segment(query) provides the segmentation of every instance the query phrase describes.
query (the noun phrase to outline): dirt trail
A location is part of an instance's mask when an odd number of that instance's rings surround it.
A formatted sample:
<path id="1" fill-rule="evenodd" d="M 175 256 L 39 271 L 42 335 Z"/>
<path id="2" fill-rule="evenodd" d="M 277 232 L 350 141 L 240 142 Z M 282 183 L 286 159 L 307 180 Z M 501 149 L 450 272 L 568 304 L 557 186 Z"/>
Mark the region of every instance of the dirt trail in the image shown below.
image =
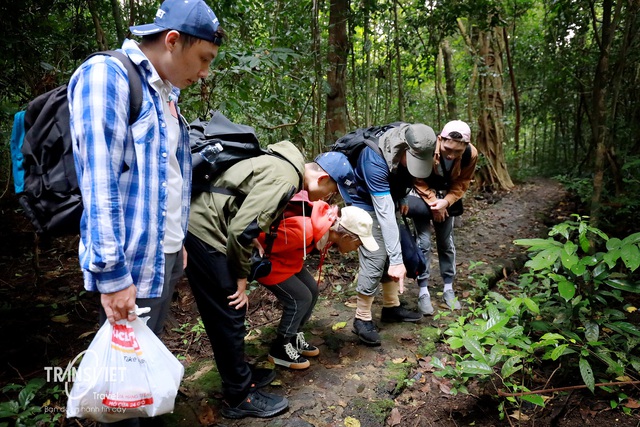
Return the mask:
<path id="1" fill-rule="evenodd" d="M 320 300 L 306 331 L 307 339 L 322 351 L 307 370 L 295 371 L 277 368 L 277 380 L 266 389 L 288 396 L 291 408 L 284 414 L 272 419 L 227 420 L 218 415 L 221 402 L 219 377 L 212 363 L 211 351 L 186 279 L 180 282 L 170 324 L 164 340 L 170 350 L 184 361 L 186 372 L 175 412 L 160 418 L 164 426 L 275 427 L 330 427 L 435 426 L 450 427 L 462 425 L 481 427 L 514 425 L 497 417 L 496 402 L 478 390 L 471 390 L 471 395 L 451 395 L 447 381 L 435 377 L 427 355 L 447 351 L 439 336 L 455 318 L 441 311 L 439 295 L 442 284 L 435 280 L 430 291 L 437 314 L 416 324 L 379 324 L 382 341 L 380 348 L 361 345 L 351 329 L 355 309 L 354 285 L 357 257 L 331 254 L 325 262 Z M 0 279 L 0 333 L 9 344 L 0 354 L 0 384 L 13 383 L 24 384 L 32 378 L 43 377 L 45 366 L 63 366 L 88 346 L 93 336 L 88 331 L 97 329 L 97 297 L 82 291 L 82 279 L 78 268 L 77 241 L 62 238 L 40 243 L 40 258 L 33 257 L 33 233 L 18 210 L 16 201 L 4 199 L 0 202 L 3 218 L 0 225 L 0 271 L 6 272 Z M 513 191 L 499 197 L 467 198 L 461 225 L 455 229 L 458 264 L 457 292 L 464 298 L 473 283 L 468 277 L 471 261 L 484 263 L 477 270 L 497 278 L 523 260 L 523 250 L 511 244 L 514 239 L 544 236 L 550 224 L 561 221 L 566 212 L 554 209 L 565 196 L 559 184 L 544 179 L 518 185 Z M 263 364 L 280 315 L 279 306 L 269 292 L 258 287 L 252 290 L 250 297 L 249 334 L 246 340 L 247 356 L 253 364 Z M 637 425 L 615 420 L 619 414 L 591 407 L 586 411 L 569 394 L 569 398 L 555 397 L 546 414 L 518 426 L 555 425 L 569 427 L 588 425 Z M 416 308 L 417 286 L 410 279 L 402 299 L 409 308 Z M 380 297 L 374 302 L 374 320 L 380 319 Z M 63 425 L 95 425 L 86 421 L 66 420 Z M 432 277 L 438 277 L 437 258 L 433 256 Z M 310 259 L 310 268 L 317 264 L 317 259 Z M 40 268 L 38 276 L 33 266 Z"/>
<path id="2" fill-rule="evenodd" d="M 188 370 L 178 410 L 166 423 L 178 425 L 193 425 L 204 424 L 232 427 L 273 426 L 292 427 L 383 426 L 391 408 L 395 407 L 390 419 L 402 426 L 454 426 L 464 419 L 478 426 L 500 425 L 493 410 L 486 411 L 475 397 L 463 396 L 454 397 L 446 393 L 447 386 L 432 375 L 423 355 L 435 346 L 433 331 L 444 330 L 451 317 L 426 317 L 417 324 L 379 324 L 382 341 L 380 348 L 361 345 L 351 329 L 354 312 L 353 280 L 356 258 L 340 260 L 335 254 L 327 263 L 334 262 L 332 270 L 325 273 L 322 295 L 307 329 L 307 339 L 321 350 L 319 357 L 312 358 L 309 370 L 297 371 L 277 368 L 277 381 L 267 389 L 289 397 L 290 408 L 285 414 L 270 420 L 247 419 L 235 421 L 223 419 L 218 413 L 220 402 L 217 395 L 207 392 L 205 377 L 211 374 L 211 362 L 196 363 Z M 461 224 L 455 231 L 458 265 L 458 290 L 462 291 L 470 285 L 468 278 L 470 261 L 487 263 L 481 267 L 489 275 L 510 267 L 524 252 L 511 243 L 516 238 L 540 237 L 548 231 L 544 221 L 565 194 L 559 184 L 545 180 L 537 180 L 520 185 L 499 199 L 468 200 Z M 266 360 L 266 353 L 278 314 L 277 306 L 263 300 L 268 294 L 257 291 L 252 297 L 252 305 L 261 307 L 251 316 L 253 333 L 261 336 L 248 340 L 247 347 L 253 362 L 260 364 Z M 417 285 L 410 279 L 402 299 L 410 308 L 415 308 L 417 300 Z M 430 292 L 438 315 L 441 286 L 437 279 Z M 374 320 L 379 319 L 381 306 L 379 296 L 374 304 Z M 437 257 L 434 255 L 433 277 L 437 277 Z M 183 295 L 188 301 L 188 294 L 184 291 Z"/>

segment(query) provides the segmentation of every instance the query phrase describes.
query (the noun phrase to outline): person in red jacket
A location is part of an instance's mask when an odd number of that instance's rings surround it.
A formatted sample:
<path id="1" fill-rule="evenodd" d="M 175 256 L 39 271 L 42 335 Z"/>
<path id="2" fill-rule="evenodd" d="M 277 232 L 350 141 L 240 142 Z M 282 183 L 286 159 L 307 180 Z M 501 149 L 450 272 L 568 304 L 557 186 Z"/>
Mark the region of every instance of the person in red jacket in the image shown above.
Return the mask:
<path id="1" fill-rule="evenodd" d="M 342 253 L 354 251 L 361 245 L 370 250 L 378 250 L 378 245 L 372 235 L 372 221 L 370 215 L 358 207 L 348 206 L 341 209 L 338 217 L 338 208 L 321 201 L 303 203 L 311 207 L 311 216 L 289 216 L 280 222 L 269 258 L 272 265 L 270 274 L 257 280 L 275 295 L 283 305 L 283 312 L 277 331 L 277 336 L 271 345 L 268 358 L 272 363 L 294 369 L 306 369 L 311 363 L 305 358 L 319 355 L 319 349 L 306 341 L 301 328 L 310 318 L 318 297 L 318 286 L 312 275 L 304 266 L 305 257 L 315 249 L 322 251 L 333 245 Z M 262 233 L 257 240 L 265 248 L 266 234 Z"/>

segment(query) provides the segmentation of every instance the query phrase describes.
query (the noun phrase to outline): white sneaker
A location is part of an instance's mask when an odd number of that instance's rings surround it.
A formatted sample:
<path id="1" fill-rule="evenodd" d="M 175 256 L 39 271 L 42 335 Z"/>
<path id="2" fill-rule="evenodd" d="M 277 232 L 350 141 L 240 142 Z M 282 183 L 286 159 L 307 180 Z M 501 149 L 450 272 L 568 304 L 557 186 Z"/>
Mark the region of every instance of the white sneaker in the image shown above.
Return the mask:
<path id="1" fill-rule="evenodd" d="M 461 306 L 457 299 L 453 290 L 444 291 L 442 299 L 451 310 L 460 310 Z"/>
<path id="2" fill-rule="evenodd" d="M 432 305 L 430 296 L 429 294 L 425 294 L 421 296 L 420 296 L 418 300 L 418 307 L 422 314 L 425 315 L 431 315 L 434 313 L 434 309 Z"/>

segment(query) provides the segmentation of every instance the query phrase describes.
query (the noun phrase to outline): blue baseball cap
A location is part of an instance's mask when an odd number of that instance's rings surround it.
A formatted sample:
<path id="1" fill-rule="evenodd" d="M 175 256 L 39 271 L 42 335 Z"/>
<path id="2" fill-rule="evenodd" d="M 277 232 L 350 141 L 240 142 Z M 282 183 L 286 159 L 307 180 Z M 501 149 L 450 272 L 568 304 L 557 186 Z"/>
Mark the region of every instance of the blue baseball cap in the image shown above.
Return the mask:
<path id="1" fill-rule="evenodd" d="M 167 0 L 162 3 L 155 16 L 154 23 L 135 26 L 130 26 L 131 33 L 138 36 L 142 36 L 154 34 L 168 30 L 174 30 L 188 34 L 197 38 L 212 42 L 217 45 L 221 45 L 221 38 L 215 34 L 219 25 L 218 19 L 214 13 L 203 0 Z"/>
<path id="2" fill-rule="evenodd" d="M 323 153 L 317 156 L 314 161 L 323 168 L 337 184 L 340 194 L 347 205 L 352 204 L 351 194 L 355 194 L 356 190 L 354 173 L 351 165 L 347 157 L 340 152 L 329 152 Z"/>

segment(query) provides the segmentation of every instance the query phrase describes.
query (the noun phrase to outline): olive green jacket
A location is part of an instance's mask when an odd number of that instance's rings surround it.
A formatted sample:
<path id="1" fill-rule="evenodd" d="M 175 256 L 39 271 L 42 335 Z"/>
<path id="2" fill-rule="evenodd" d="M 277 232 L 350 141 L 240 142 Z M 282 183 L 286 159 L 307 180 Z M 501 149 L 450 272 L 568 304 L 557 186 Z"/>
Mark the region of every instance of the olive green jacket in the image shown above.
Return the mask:
<path id="1" fill-rule="evenodd" d="M 211 192 L 203 192 L 192 199 L 189 226 L 189 232 L 201 240 L 227 256 L 227 260 L 230 271 L 238 278 L 246 278 L 250 271 L 250 257 L 253 247 L 252 240 L 257 237 L 261 231 L 268 232 L 271 224 L 282 212 L 292 196 L 302 189 L 305 164 L 305 159 L 301 152 L 289 141 L 283 141 L 268 146 L 267 149 L 279 154 L 287 160 L 271 155 L 263 155 L 238 162 L 213 181 Z"/>

